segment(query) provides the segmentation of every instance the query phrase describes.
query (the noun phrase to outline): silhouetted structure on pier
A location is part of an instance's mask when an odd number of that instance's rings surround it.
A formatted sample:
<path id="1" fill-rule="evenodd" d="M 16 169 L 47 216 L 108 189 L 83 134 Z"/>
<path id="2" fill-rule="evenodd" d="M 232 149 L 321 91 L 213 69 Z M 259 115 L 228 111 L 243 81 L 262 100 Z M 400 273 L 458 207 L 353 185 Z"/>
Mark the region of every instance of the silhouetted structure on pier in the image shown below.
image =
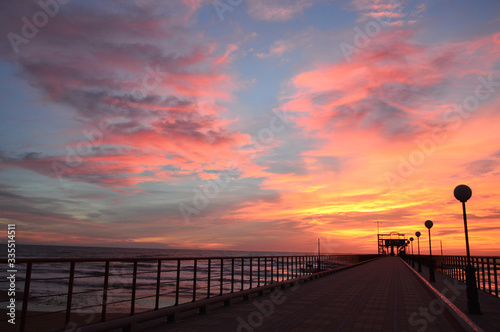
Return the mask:
<path id="1" fill-rule="evenodd" d="M 401 251 L 406 254 L 406 239 L 405 234 L 401 234 L 397 232 L 392 232 L 389 234 L 378 234 L 378 254 L 385 255 L 389 254 L 392 256 L 399 253 Z M 396 248 L 396 250 L 393 249 Z M 390 252 L 389 250 L 390 247 Z"/>

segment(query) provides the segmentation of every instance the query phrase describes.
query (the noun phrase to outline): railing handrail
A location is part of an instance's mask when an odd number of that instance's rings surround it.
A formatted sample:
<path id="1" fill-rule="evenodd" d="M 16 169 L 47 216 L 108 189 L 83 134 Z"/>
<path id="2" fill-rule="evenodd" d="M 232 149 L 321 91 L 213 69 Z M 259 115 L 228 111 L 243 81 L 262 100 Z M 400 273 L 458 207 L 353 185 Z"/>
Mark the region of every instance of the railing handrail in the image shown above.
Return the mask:
<path id="1" fill-rule="evenodd" d="M 16 258 L 16 263 L 30 263 L 28 262 L 37 263 L 78 262 L 136 262 L 156 261 L 160 260 L 162 261 L 193 260 L 204 260 L 213 259 L 211 260 L 230 259 L 270 258 L 283 257 L 318 257 L 318 255 L 305 254 L 303 255 L 282 255 L 250 256 L 200 256 L 178 257 L 173 257 L 169 256 L 165 257 L 126 257 L 114 258 L 110 257 L 104 258 Z M 354 256 L 373 255 L 371 254 L 321 254 L 320 257 L 333 256 Z M 0 259 L 0 263 L 8 263 L 7 259 L 4 258 Z"/>
<path id="2" fill-rule="evenodd" d="M 433 253 L 432 257 L 463 257 L 467 258 L 467 256 L 465 255 L 445 255 L 435 254 Z M 472 258 L 491 258 L 500 259 L 500 256 L 469 256 Z M 418 254 L 412 254 L 408 253 L 405 255 L 412 256 L 418 256 Z M 420 254 L 420 256 L 429 256 L 429 254 Z"/>
<path id="3" fill-rule="evenodd" d="M 446 257 L 463 257 L 467 258 L 467 256 L 465 255 L 434 255 L 433 253 L 433 256 Z M 500 259 L 500 256 L 469 256 L 472 258 L 491 258 Z"/>

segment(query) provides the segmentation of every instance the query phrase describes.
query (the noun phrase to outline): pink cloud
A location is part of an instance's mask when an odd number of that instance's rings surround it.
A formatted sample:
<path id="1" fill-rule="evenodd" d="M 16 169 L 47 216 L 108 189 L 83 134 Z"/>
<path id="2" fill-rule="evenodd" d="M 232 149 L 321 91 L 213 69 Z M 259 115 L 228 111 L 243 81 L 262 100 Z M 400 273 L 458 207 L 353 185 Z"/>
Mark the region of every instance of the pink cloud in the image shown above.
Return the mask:
<path id="1" fill-rule="evenodd" d="M 239 47 L 237 45 L 231 44 L 229 44 L 225 54 L 218 60 L 217 60 L 216 64 L 221 64 L 219 63 L 227 62 L 227 60 L 231 53 L 232 53 L 237 50 L 238 50 Z"/>
<path id="2" fill-rule="evenodd" d="M 88 182 L 109 188 L 132 187 L 142 182 L 170 180 L 174 177 L 207 177 L 202 168 L 232 162 L 248 175 L 261 174 L 260 168 L 248 159 L 249 152 L 241 150 L 241 146 L 251 144 L 249 136 L 228 129 L 235 119 L 225 118 L 225 102 L 231 101 L 240 84 L 224 64 L 231 63 L 231 55 L 239 46 L 232 44 L 222 48 L 199 32 L 189 30 L 189 24 L 170 16 L 154 15 L 146 8 L 131 15 L 114 13 L 103 8 L 85 7 L 77 10 L 72 6 L 63 7 L 64 15 L 60 15 L 42 30 L 39 35 L 21 48 L 24 57 L 17 59 L 3 52 L 4 58 L 18 64 L 22 75 L 41 91 L 48 101 L 61 104 L 66 112 L 80 121 L 81 132 L 94 132 L 96 140 L 90 143 L 82 133 L 80 140 L 66 142 L 67 147 L 76 153 L 78 167 L 68 166 L 66 150 L 57 155 L 4 156 L 4 166 L 26 168 L 50 177 L 57 177 L 52 165 L 58 163 L 66 167 L 68 179 L 80 182 Z M 192 12 L 201 7 L 203 1 L 187 0 L 183 2 Z M 177 170 L 173 171 L 163 168 L 173 163 L 172 158 L 176 158 Z M 16 21 L 15 12 L 5 19 Z M 18 15 L 30 9 L 20 6 Z M 85 145 L 85 151 L 79 153 L 78 146 Z M 223 48 L 225 53 L 220 54 L 218 50 Z"/>
<path id="3" fill-rule="evenodd" d="M 398 8 L 402 5 L 403 1 L 393 0 L 352 0 L 351 5 L 357 10 L 362 11 L 366 11 L 370 10 L 374 11 L 387 10 L 394 10 Z"/>
<path id="4" fill-rule="evenodd" d="M 396 0 L 378 0 L 374 1 L 368 0 L 352 0 L 350 4 L 353 9 L 360 12 L 360 21 L 365 21 L 373 19 L 382 20 L 388 23 L 392 26 L 396 26 L 400 27 L 409 24 L 413 24 L 417 22 L 416 18 L 420 18 L 427 9 L 425 2 L 415 6 L 413 10 L 408 6 L 408 2 Z M 413 19 L 406 19 L 410 17 Z"/>
<path id="5" fill-rule="evenodd" d="M 330 234 L 329 226 L 340 222 L 342 213 L 349 211 L 356 218 L 370 220 L 376 215 L 397 228 L 397 223 L 407 215 L 425 220 L 426 215 L 443 215 L 444 198 L 456 183 L 456 178 L 465 171 L 496 179 L 499 173 L 497 134 L 488 123 L 499 117 L 492 110 L 498 97 L 494 95 L 466 119 L 462 119 L 460 132 L 453 131 L 451 123 L 443 120 L 443 115 L 454 110 L 451 106 L 464 100 L 478 84 L 478 76 L 492 73 L 496 83 L 500 75 L 494 68 L 500 52 L 493 41 L 496 36 L 488 36 L 465 42 L 436 45 L 415 42 L 412 30 L 388 30 L 375 39 L 348 63 L 344 61 L 317 64 L 314 69 L 297 74 L 290 81 L 290 92 L 284 98 L 282 109 L 294 114 L 289 118 L 302 130 L 301 137 L 317 142 L 301 155 L 306 174 L 274 174 L 264 180 L 263 187 L 269 190 L 280 190 L 280 200 L 249 206 L 242 206 L 235 214 L 241 218 L 256 219 L 263 215 L 278 219 L 293 219 L 319 233 Z M 434 153 L 408 177 L 393 191 L 383 177 L 387 171 L 398 173 L 399 158 L 408 158 L 415 150 L 420 152 L 418 142 L 431 139 L 434 128 L 441 130 L 445 141 L 433 145 Z M 493 193 L 497 190 L 471 177 L 469 182 L 483 192 Z M 357 231 L 353 225 L 348 225 L 344 237 L 366 229 L 366 223 L 361 223 Z M 441 225 L 453 225 L 454 215 L 442 216 Z M 483 201 L 484 207 L 495 203 Z M 326 162 L 321 158 L 333 158 Z"/>

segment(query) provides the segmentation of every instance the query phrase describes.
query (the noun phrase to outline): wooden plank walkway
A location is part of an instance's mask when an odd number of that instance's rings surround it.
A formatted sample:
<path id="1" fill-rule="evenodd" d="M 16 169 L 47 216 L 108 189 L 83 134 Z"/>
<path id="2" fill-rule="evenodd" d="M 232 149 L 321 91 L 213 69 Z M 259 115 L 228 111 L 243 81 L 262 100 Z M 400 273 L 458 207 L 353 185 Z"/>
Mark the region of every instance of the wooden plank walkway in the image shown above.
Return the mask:
<path id="1" fill-rule="evenodd" d="M 241 332 L 266 331 L 466 331 L 458 320 L 441 306 L 434 295 L 399 257 L 385 257 L 360 266 L 283 290 L 277 289 L 273 293 L 254 297 L 247 301 L 242 301 L 229 307 L 219 307 L 206 314 L 185 313 L 176 323 L 164 323 L 160 326 L 141 326 L 144 331 L 236 331 Z"/>

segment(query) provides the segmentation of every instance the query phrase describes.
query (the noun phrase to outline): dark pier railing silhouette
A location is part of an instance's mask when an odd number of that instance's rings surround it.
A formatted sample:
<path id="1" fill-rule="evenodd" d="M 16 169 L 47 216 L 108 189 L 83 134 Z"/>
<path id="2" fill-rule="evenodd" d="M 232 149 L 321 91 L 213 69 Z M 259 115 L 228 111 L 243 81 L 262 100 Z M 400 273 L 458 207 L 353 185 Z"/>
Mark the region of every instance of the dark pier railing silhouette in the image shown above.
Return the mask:
<path id="1" fill-rule="evenodd" d="M 70 330 L 78 327 L 80 331 L 85 331 L 85 326 L 91 325 L 90 331 L 107 330 L 137 323 L 137 319 L 146 320 L 164 316 L 174 319 L 179 312 L 196 309 L 206 311 L 209 305 L 222 302 L 227 306 L 235 296 L 246 297 L 253 293 L 261 294 L 265 290 L 285 285 L 306 278 L 316 277 L 341 270 L 359 263 L 378 257 L 378 255 L 291 255 L 285 256 L 228 257 L 139 258 L 59 259 L 16 259 L 18 269 L 17 286 L 22 292 L 22 309 L 18 314 L 20 318 L 19 331 L 55 331 L 65 329 Z M 0 320 L 3 325 L 9 317 L 4 315 Z M 0 285 L 4 286 L 9 281 L 3 278 Z M 5 259 L 0 262 L 7 263 Z"/>
<path id="2" fill-rule="evenodd" d="M 471 256 L 471 263 L 476 270 L 476 278 L 477 288 L 490 294 L 500 297 L 499 291 L 500 271 L 500 257 L 486 256 Z M 443 274 L 460 281 L 465 282 L 466 280 L 465 268 L 467 264 L 467 256 L 448 256 L 450 255 L 439 256 L 433 255 L 434 265 L 435 269 Z M 411 264 L 412 258 L 416 262 L 420 261 L 422 265 L 429 266 L 430 258 L 428 255 L 406 255 L 406 261 Z"/>

